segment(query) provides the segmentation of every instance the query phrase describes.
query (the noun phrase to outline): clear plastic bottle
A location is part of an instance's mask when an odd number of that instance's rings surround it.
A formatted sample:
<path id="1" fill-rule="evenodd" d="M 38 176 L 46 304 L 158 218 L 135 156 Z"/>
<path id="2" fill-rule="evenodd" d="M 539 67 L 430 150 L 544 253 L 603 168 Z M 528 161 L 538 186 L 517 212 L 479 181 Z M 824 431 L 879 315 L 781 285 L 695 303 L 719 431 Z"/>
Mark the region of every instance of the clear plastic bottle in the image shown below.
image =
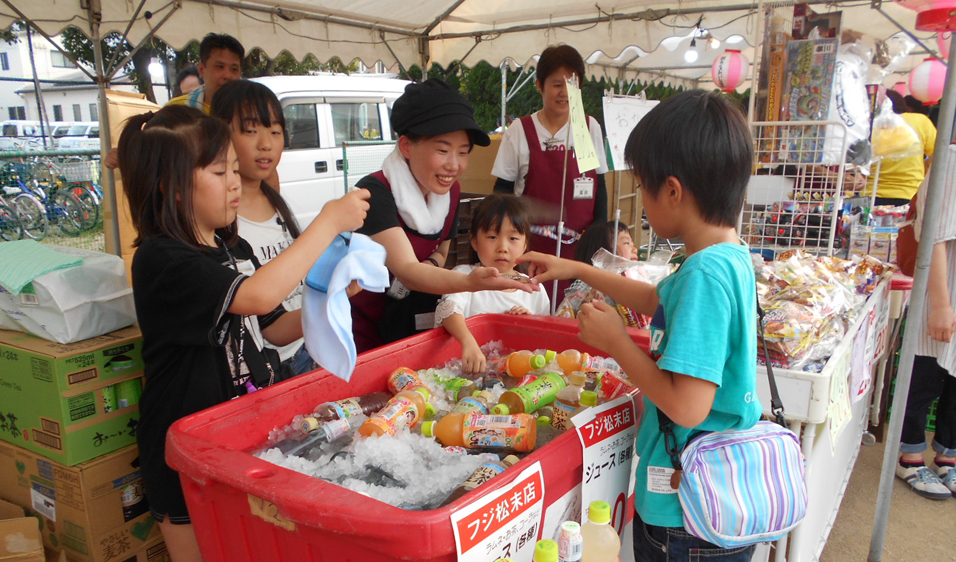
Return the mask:
<path id="1" fill-rule="evenodd" d="M 311 416 L 304 418 L 303 422 L 311 418 L 319 422 L 327 422 L 360 414 L 368 416 L 382 409 L 392 397 L 388 392 L 376 392 L 366 395 L 324 403 L 317 406 Z M 311 421 L 307 424 L 310 428 L 313 425 Z"/>
<path id="2" fill-rule="evenodd" d="M 532 383 L 525 386 L 514 388 L 502 394 L 497 405 L 492 409 L 495 414 L 530 413 L 544 406 L 552 404 L 558 392 L 566 386 L 566 382 L 561 375 L 554 373 L 546 373 Z"/>
<path id="3" fill-rule="evenodd" d="M 431 426 L 429 430 L 445 446 L 460 446 L 471 449 L 511 450 L 519 452 L 528 452 L 534 450 L 537 440 L 537 426 L 535 418 L 528 414 L 502 415 L 488 415 L 472 413 L 462 416 L 455 414 L 447 424 Z"/>
<path id="4" fill-rule="evenodd" d="M 396 395 L 407 388 L 411 389 L 415 387 L 425 386 L 415 371 L 406 367 L 400 367 L 391 373 L 387 381 L 387 385 L 392 394 Z"/>
<path id="5" fill-rule="evenodd" d="M 405 427 L 411 428 L 425 415 L 427 401 L 430 397 L 430 393 L 426 387 L 422 386 L 400 392 L 390 400 L 386 407 L 367 419 L 360 427 L 358 433 L 366 437 L 373 435 L 394 435 L 398 431 Z"/>
<path id="6" fill-rule="evenodd" d="M 607 502 L 595 501 L 589 505 L 588 522 L 581 527 L 581 534 L 583 542 L 582 562 L 616 562 L 621 548 L 620 537 L 610 524 L 611 512 L 610 506 Z"/>
<path id="7" fill-rule="evenodd" d="M 447 390 L 453 401 L 457 402 L 462 398 L 472 396 L 479 388 L 476 382 L 466 378 L 459 377 L 441 383 L 443 387 Z"/>
<path id="8" fill-rule="evenodd" d="M 530 371 L 543 368 L 547 364 L 544 356 L 535 354 L 527 350 L 523 350 L 513 352 L 503 357 L 490 361 L 488 366 L 489 370 L 501 373 L 505 373 L 514 378 L 518 378 L 522 377 Z"/>
<path id="9" fill-rule="evenodd" d="M 552 427 L 561 431 L 568 429 L 571 425 L 570 419 L 573 413 L 580 405 L 580 396 L 584 389 L 584 385 L 586 381 L 586 375 L 578 370 L 569 374 L 570 384 L 561 390 L 557 395 L 553 404 L 554 414 L 551 420 Z"/>
<path id="10" fill-rule="evenodd" d="M 275 446 L 287 456 L 298 456 L 305 457 L 313 448 L 336 440 L 350 433 L 366 421 L 366 416 L 359 412 L 359 414 L 340 419 L 336 419 L 322 423 L 316 428 L 310 431 L 307 437 L 301 440 L 290 439 L 279 443 Z"/>
<path id="11" fill-rule="evenodd" d="M 555 541 L 549 540 L 541 540 L 536 543 L 533 558 L 533 562 L 558 562 L 559 558 L 559 550 L 558 545 Z"/>
<path id="12" fill-rule="evenodd" d="M 583 551 L 583 538 L 581 534 L 581 525 L 575 521 L 567 521 L 561 524 L 558 544 L 559 562 L 581 562 Z"/>
<path id="13" fill-rule="evenodd" d="M 508 468 L 519 462 L 519 458 L 513 455 L 509 455 L 500 461 L 489 461 L 483 464 L 477 469 L 457 488 L 446 498 L 442 505 L 448 505 L 503 472 Z"/>

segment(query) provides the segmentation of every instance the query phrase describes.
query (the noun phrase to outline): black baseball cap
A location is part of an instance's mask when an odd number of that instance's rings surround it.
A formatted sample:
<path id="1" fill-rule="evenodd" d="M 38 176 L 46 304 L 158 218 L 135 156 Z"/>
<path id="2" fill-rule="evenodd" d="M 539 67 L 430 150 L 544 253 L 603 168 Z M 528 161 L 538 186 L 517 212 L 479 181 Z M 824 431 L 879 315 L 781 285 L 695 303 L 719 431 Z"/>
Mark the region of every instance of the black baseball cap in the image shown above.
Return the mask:
<path id="1" fill-rule="evenodd" d="M 434 136 L 461 130 L 466 131 L 474 144 L 481 146 L 490 146 L 490 138 L 479 126 L 474 119 L 474 108 L 465 97 L 441 79 L 429 79 L 424 82 L 409 84 L 402 95 L 394 103 L 391 115 L 391 124 L 399 135 L 411 134 L 425 136 Z"/>

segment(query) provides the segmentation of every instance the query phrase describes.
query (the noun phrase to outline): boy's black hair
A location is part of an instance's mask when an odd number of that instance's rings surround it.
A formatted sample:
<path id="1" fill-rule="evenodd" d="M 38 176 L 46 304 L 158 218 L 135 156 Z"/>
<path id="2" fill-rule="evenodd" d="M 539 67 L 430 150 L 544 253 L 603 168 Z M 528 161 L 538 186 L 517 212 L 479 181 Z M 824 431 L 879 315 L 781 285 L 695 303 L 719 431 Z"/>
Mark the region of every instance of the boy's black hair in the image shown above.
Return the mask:
<path id="1" fill-rule="evenodd" d="M 742 207 L 752 170 L 754 148 L 750 130 L 741 111 L 719 93 L 700 90 L 689 90 L 666 99 L 647 114 L 630 134 L 625 147 L 625 160 L 639 179 L 646 194 L 655 198 L 669 176 L 673 176 L 693 195 L 702 218 L 709 224 L 721 226 L 735 226 Z"/>
<path id="2" fill-rule="evenodd" d="M 270 127 L 275 124 L 281 125 L 284 138 L 286 134 L 286 124 L 281 104 L 275 94 L 265 85 L 252 81 L 240 79 L 228 82 L 217 90 L 210 105 L 210 114 L 222 120 L 232 127 L 234 119 L 238 116 L 241 126 L 247 122 L 261 123 L 264 127 Z M 261 190 L 280 217 L 283 223 L 293 238 L 298 238 L 300 230 L 294 215 L 285 201 L 274 187 L 262 181 Z"/>
<path id="3" fill-rule="evenodd" d="M 224 34 L 208 33 L 202 40 L 200 44 L 200 61 L 204 63 L 208 60 L 214 49 L 223 49 L 235 53 L 239 58 L 241 62 L 244 58 L 244 48 L 240 42 L 230 35 Z"/>
<path id="4" fill-rule="evenodd" d="M 540 55 L 536 69 L 536 80 L 539 85 L 543 85 L 546 79 L 560 68 L 565 67 L 577 74 L 579 84 L 585 80 L 585 64 L 583 58 L 577 50 L 570 46 L 565 44 L 548 46 Z"/>
<path id="5" fill-rule="evenodd" d="M 519 233 L 526 236 L 530 234 L 531 221 L 529 208 L 523 199 L 511 194 L 494 193 L 485 197 L 476 207 L 473 212 L 470 231 L 472 239 L 476 238 L 478 232 L 483 231 L 499 232 L 504 218 L 508 218 Z"/>
<path id="6" fill-rule="evenodd" d="M 618 222 L 617 230 L 614 229 L 615 221 L 598 221 L 591 224 L 582 234 L 577 245 L 574 260 L 590 264 L 595 253 L 602 248 L 610 252 L 612 251 L 614 242 L 620 232 L 629 232 L 627 225 L 622 222 Z"/>

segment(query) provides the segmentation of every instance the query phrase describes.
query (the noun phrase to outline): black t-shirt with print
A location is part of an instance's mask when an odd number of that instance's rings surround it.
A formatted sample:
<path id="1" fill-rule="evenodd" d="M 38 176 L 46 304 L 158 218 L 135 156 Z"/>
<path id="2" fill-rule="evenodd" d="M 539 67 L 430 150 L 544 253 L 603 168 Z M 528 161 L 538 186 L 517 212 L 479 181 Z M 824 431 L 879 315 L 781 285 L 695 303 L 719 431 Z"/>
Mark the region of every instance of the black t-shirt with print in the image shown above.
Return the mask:
<path id="1" fill-rule="evenodd" d="M 241 239 L 229 252 L 222 248 L 207 248 L 203 251 L 169 238 L 146 239 L 136 251 L 132 266 L 134 298 L 140 328 L 143 334 L 143 354 L 146 382 L 140 402 L 141 417 L 137 432 L 147 498 L 155 515 L 168 515 L 173 522 L 187 522 L 188 518 L 177 473 L 167 466 L 165 460 L 165 437 L 168 429 L 176 420 L 245 393 L 246 368 L 238 368 L 236 357 L 241 333 L 242 353 L 256 380 L 268 379 L 267 367 L 252 338 L 249 321 L 242 323 L 242 317 L 227 312 L 239 286 L 247 277 L 239 271 L 252 271 L 248 264 L 259 267 L 250 245 Z M 259 326 L 264 329 L 284 313 L 281 305 L 268 315 L 258 317 Z"/>

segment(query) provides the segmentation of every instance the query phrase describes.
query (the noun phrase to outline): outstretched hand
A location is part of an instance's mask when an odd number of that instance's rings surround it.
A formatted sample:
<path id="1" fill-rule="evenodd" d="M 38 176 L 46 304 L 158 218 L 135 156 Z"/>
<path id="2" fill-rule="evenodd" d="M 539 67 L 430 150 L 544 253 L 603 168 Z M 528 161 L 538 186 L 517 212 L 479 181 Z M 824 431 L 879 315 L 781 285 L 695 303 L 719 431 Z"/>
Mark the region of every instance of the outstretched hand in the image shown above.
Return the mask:
<path id="1" fill-rule="evenodd" d="M 537 281 L 533 279 L 521 281 L 511 278 L 502 276 L 498 270 L 492 267 L 485 267 L 477 267 L 468 274 L 469 282 L 472 287 L 471 291 L 516 289 L 531 293 L 537 291 L 539 286 Z"/>
<path id="2" fill-rule="evenodd" d="M 576 267 L 581 263 L 575 261 L 537 252 L 530 252 L 520 256 L 517 260 L 518 263 L 529 263 L 528 275 L 534 280 L 540 283 L 555 280 L 573 279 L 579 277 L 576 273 Z"/>

